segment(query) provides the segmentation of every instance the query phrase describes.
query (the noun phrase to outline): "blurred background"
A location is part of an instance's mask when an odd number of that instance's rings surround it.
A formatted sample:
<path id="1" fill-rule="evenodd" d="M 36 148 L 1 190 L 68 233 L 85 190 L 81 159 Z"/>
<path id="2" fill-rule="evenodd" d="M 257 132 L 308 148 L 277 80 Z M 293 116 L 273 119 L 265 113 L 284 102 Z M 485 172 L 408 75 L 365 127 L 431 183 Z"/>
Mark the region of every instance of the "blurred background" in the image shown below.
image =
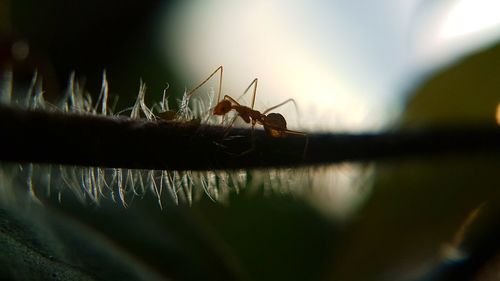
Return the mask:
<path id="1" fill-rule="evenodd" d="M 0 20 L 2 52 L 1 63 L 3 67 L 13 67 L 18 77 L 31 76 L 35 68 L 44 76 L 47 93 L 54 95 L 65 88 L 70 73 L 75 70 L 78 76 L 85 79 L 88 91 L 97 94 L 103 70 L 107 70 L 112 92 L 121 97 L 135 96 L 138 90 L 140 77 L 148 84 L 150 100 L 158 100 L 168 82 L 171 96 L 181 96 L 185 88 L 192 88 L 220 65 L 225 66 L 224 93 L 238 97 L 255 76 L 260 79 L 256 107 L 261 110 L 293 97 L 299 105 L 300 119 L 291 105 L 281 108 L 291 126 L 305 130 L 372 131 L 386 128 L 399 118 L 408 100 L 421 83 L 439 70 L 471 53 L 492 46 L 496 41 L 500 32 L 499 6 L 493 1 L 446 0 L 435 3 L 421 0 L 399 1 L 384 0 L 369 4 L 346 1 L 317 1 L 312 4 L 305 1 L 254 1 L 250 2 L 216 1 L 144 1 L 140 3 L 133 1 L 18 1 L 3 0 Z"/>
<path id="2" fill-rule="evenodd" d="M 428 0 L 332 1 L 229 1 L 225 0 L 189 1 L 129 1 L 0 0 L 0 65 L 3 71 L 12 70 L 16 87 L 27 87 L 36 69 L 43 78 L 47 98 L 56 99 L 64 94 L 70 73 L 74 71 L 90 93 L 99 94 L 102 74 L 106 69 L 111 95 L 120 96 L 119 107 L 129 106 L 138 94 L 140 78 L 146 83 L 148 102 L 158 101 L 167 85 L 171 96 L 179 98 L 185 90 L 194 87 L 220 65 L 225 68 L 223 93 L 237 98 L 255 77 L 259 78 L 256 109 L 263 110 L 289 98 L 296 99 L 300 114 L 290 105 L 280 108 L 292 129 L 302 131 L 377 132 L 402 128 L 423 129 L 433 127 L 498 126 L 500 117 L 500 2 L 492 0 Z M 13 270 L 3 268 L 0 273 L 11 278 L 63 279 L 73 274 L 82 279 L 112 279 L 125 276 L 142 280 L 214 280 L 229 279 L 260 280 L 496 280 L 500 265 L 498 253 L 498 173 L 500 164 L 498 152 L 478 154 L 462 154 L 364 164 L 342 164 L 312 183 L 312 188 L 328 187 L 331 193 L 322 200 L 269 191 L 260 187 L 232 196 L 228 203 L 221 204 L 202 199 L 191 207 L 170 207 L 161 212 L 152 198 L 140 199 L 127 210 L 109 201 L 100 207 L 86 206 L 67 200 L 62 203 L 49 201 L 35 213 L 19 214 L 16 207 L 5 205 L 0 214 L 3 223 L 0 244 L 13 250 L 0 257 Z M 331 209 L 350 211 L 342 216 L 323 211 L 326 204 Z M 214 80 L 199 94 L 202 99 L 218 81 Z"/>

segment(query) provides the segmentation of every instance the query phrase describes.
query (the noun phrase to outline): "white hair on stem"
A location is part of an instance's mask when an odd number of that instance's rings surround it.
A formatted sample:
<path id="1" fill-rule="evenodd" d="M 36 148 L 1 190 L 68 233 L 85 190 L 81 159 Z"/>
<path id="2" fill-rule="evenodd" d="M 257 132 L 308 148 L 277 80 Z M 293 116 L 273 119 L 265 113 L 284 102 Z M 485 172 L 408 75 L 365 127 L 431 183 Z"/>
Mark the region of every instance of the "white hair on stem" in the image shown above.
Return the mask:
<path id="1" fill-rule="evenodd" d="M 109 200 L 127 208 L 134 198 L 141 198 L 149 193 L 156 199 L 160 209 L 164 209 L 167 203 L 191 205 L 204 195 L 214 202 L 226 201 L 231 192 L 239 193 L 244 190 L 265 188 L 267 193 L 292 193 L 308 198 L 324 197 L 328 192 L 329 182 L 319 183 L 315 180 L 315 185 L 322 185 L 326 188 L 310 188 L 316 173 L 314 168 L 299 168 L 247 170 L 189 171 L 167 170 L 151 170 L 93 167 L 82 167 L 54 164 L 11 164 L 1 163 L 0 172 L 2 182 L 12 179 L 25 177 L 27 194 L 31 201 L 40 203 L 44 201 L 39 198 L 56 196 L 57 200 L 63 200 L 69 190 L 80 202 L 99 205 L 104 200 Z M 113 119 L 127 114 L 130 119 L 160 120 L 162 112 L 170 111 L 168 104 L 167 86 L 160 101 L 150 106 L 145 103 L 146 85 L 141 79 L 139 89 L 134 105 L 115 114 L 115 107 L 110 101 L 109 87 L 106 72 L 103 72 L 100 92 L 94 102 L 91 94 L 86 91 L 74 72 L 70 74 L 65 96 L 60 101 L 52 103 L 45 100 L 42 79 L 36 71 L 25 94 L 15 92 L 12 72 L 3 72 L 0 81 L 0 104 L 34 110 L 43 110 L 64 113 L 73 113 L 106 116 Z M 179 110 L 173 113 L 170 122 L 190 122 L 197 119 L 203 124 L 220 124 L 220 119 L 212 118 L 211 110 L 214 105 L 215 91 L 209 90 L 207 100 L 188 95 L 187 90 L 178 102 Z M 15 193 L 4 184 L 0 189 L 1 198 L 11 198 Z M 369 178 L 373 173 L 368 172 L 362 175 Z"/>

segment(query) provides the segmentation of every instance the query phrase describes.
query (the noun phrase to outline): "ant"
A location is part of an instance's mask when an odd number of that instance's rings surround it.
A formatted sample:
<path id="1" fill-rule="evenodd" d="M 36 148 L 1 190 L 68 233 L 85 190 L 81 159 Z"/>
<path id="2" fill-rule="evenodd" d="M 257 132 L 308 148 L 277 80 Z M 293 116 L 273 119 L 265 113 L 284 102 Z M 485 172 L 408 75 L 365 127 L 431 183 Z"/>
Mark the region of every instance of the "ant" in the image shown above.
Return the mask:
<path id="1" fill-rule="evenodd" d="M 187 94 L 188 98 L 198 89 L 211 79 L 217 72 L 220 72 L 218 93 L 217 96 L 217 103 L 213 109 L 213 114 L 215 115 L 224 116 L 232 110 L 236 111 L 239 117 L 240 117 L 247 123 L 252 125 L 252 133 L 256 124 L 259 124 L 263 126 L 266 133 L 272 137 L 285 137 L 288 135 L 296 135 L 306 137 L 306 142 L 304 150 L 304 156 L 306 151 L 308 142 L 308 137 L 306 133 L 296 131 L 288 130 L 286 120 L 281 113 L 267 113 L 275 109 L 284 105 L 289 102 L 293 102 L 296 107 L 297 107 L 295 100 L 289 99 L 277 105 L 271 107 L 262 112 L 253 109 L 255 101 L 258 81 L 258 77 L 254 79 L 243 93 L 244 96 L 253 85 L 253 94 L 251 107 L 244 106 L 240 104 L 233 98 L 225 94 L 223 98 L 220 101 L 223 73 L 223 66 L 219 66 L 215 71 L 210 74 L 207 78 Z M 236 120 L 236 117 L 229 126 L 229 128 L 233 125 Z"/>

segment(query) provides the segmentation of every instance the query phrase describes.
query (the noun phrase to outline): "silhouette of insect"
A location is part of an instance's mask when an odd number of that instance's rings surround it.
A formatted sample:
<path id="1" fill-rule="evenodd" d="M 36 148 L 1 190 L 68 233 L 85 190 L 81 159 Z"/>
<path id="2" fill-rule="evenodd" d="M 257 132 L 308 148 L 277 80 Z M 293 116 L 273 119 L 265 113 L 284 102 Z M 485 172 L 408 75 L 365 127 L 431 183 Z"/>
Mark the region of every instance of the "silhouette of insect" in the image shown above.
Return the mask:
<path id="1" fill-rule="evenodd" d="M 294 99 L 289 99 L 279 104 L 269 108 L 262 112 L 253 109 L 256 97 L 256 93 L 258 81 L 256 77 L 245 90 L 243 95 L 247 93 L 249 89 L 253 86 L 253 94 L 251 107 L 244 106 L 239 103 L 233 98 L 225 94 L 222 100 L 220 100 L 223 74 L 223 66 L 220 66 L 197 86 L 187 94 L 189 98 L 193 93 L 207 82 L 218 72 L 220 72 L 218 93 L 217 94 L 217 103 L 213 110 L 214 115 L 224 116 L 232 110 L 236 111 L 239 117 L 240 117 L 247 123 L 251 124 L 253 129 L 257 123 L 258 124 L 262 125 L 267 134 L 272 137 L 284 137 L 288 135 L 297 135 L 307 137 L 306 133 L 290 130 L 287 129 L 286 119 L 279 113 L 267 113 L 292 101 L 296 105 Z M 235 123 L 236 117 L 229 126 L 230 127 Z"/>

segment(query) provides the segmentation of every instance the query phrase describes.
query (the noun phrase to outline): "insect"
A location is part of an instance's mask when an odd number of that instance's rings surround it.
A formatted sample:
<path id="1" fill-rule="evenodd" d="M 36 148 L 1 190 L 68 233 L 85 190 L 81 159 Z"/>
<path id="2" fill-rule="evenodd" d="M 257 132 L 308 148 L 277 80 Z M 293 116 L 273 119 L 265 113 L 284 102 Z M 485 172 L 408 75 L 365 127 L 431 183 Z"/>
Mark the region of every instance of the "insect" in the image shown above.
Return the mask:
<path id="1" fill-rule="evenodd" d="M 228 95 L 224 95 L 223 99 L 220 101 L 223 72 L 223 66 L 220 66 L 196 87 L 188 93 L 188 98 L 198 89 L 208 81 L 218 72 L 220 72 L 218 93 L 217 94 L 217 103 L 213 109 L 213 114 L 215 115 L 224 116 L 232 110 L 236 111 L 239 117 L 247 123 L 252 125 L 252 129 L 258 124 L 263 126 L 266 133 L 272 137 L 284 137 L 288 135 L 296 135 L 306 137 L 306 142 L 304 150 L 304 155 L 307 148 L 308 138 L 306 133 L 291 130 L 287 129 L 287 122 L 283 115 L 279 113 L 271 113 L 271 111 L 292 101 L 296 105 L 294 99 L 288 99 L 281 103 L 271 107 L 262 112 L 254 109 L 258 79 L 257 77 L 253 80 L 244 92 L 243 95 L 247 93 L 249 89 L 253 86 L 253 93 L 251 107 L 244 106 L 239 103 L 233 98 Z M 237 118 L 234 118 L 229 127 L 233 125 Z"/>

